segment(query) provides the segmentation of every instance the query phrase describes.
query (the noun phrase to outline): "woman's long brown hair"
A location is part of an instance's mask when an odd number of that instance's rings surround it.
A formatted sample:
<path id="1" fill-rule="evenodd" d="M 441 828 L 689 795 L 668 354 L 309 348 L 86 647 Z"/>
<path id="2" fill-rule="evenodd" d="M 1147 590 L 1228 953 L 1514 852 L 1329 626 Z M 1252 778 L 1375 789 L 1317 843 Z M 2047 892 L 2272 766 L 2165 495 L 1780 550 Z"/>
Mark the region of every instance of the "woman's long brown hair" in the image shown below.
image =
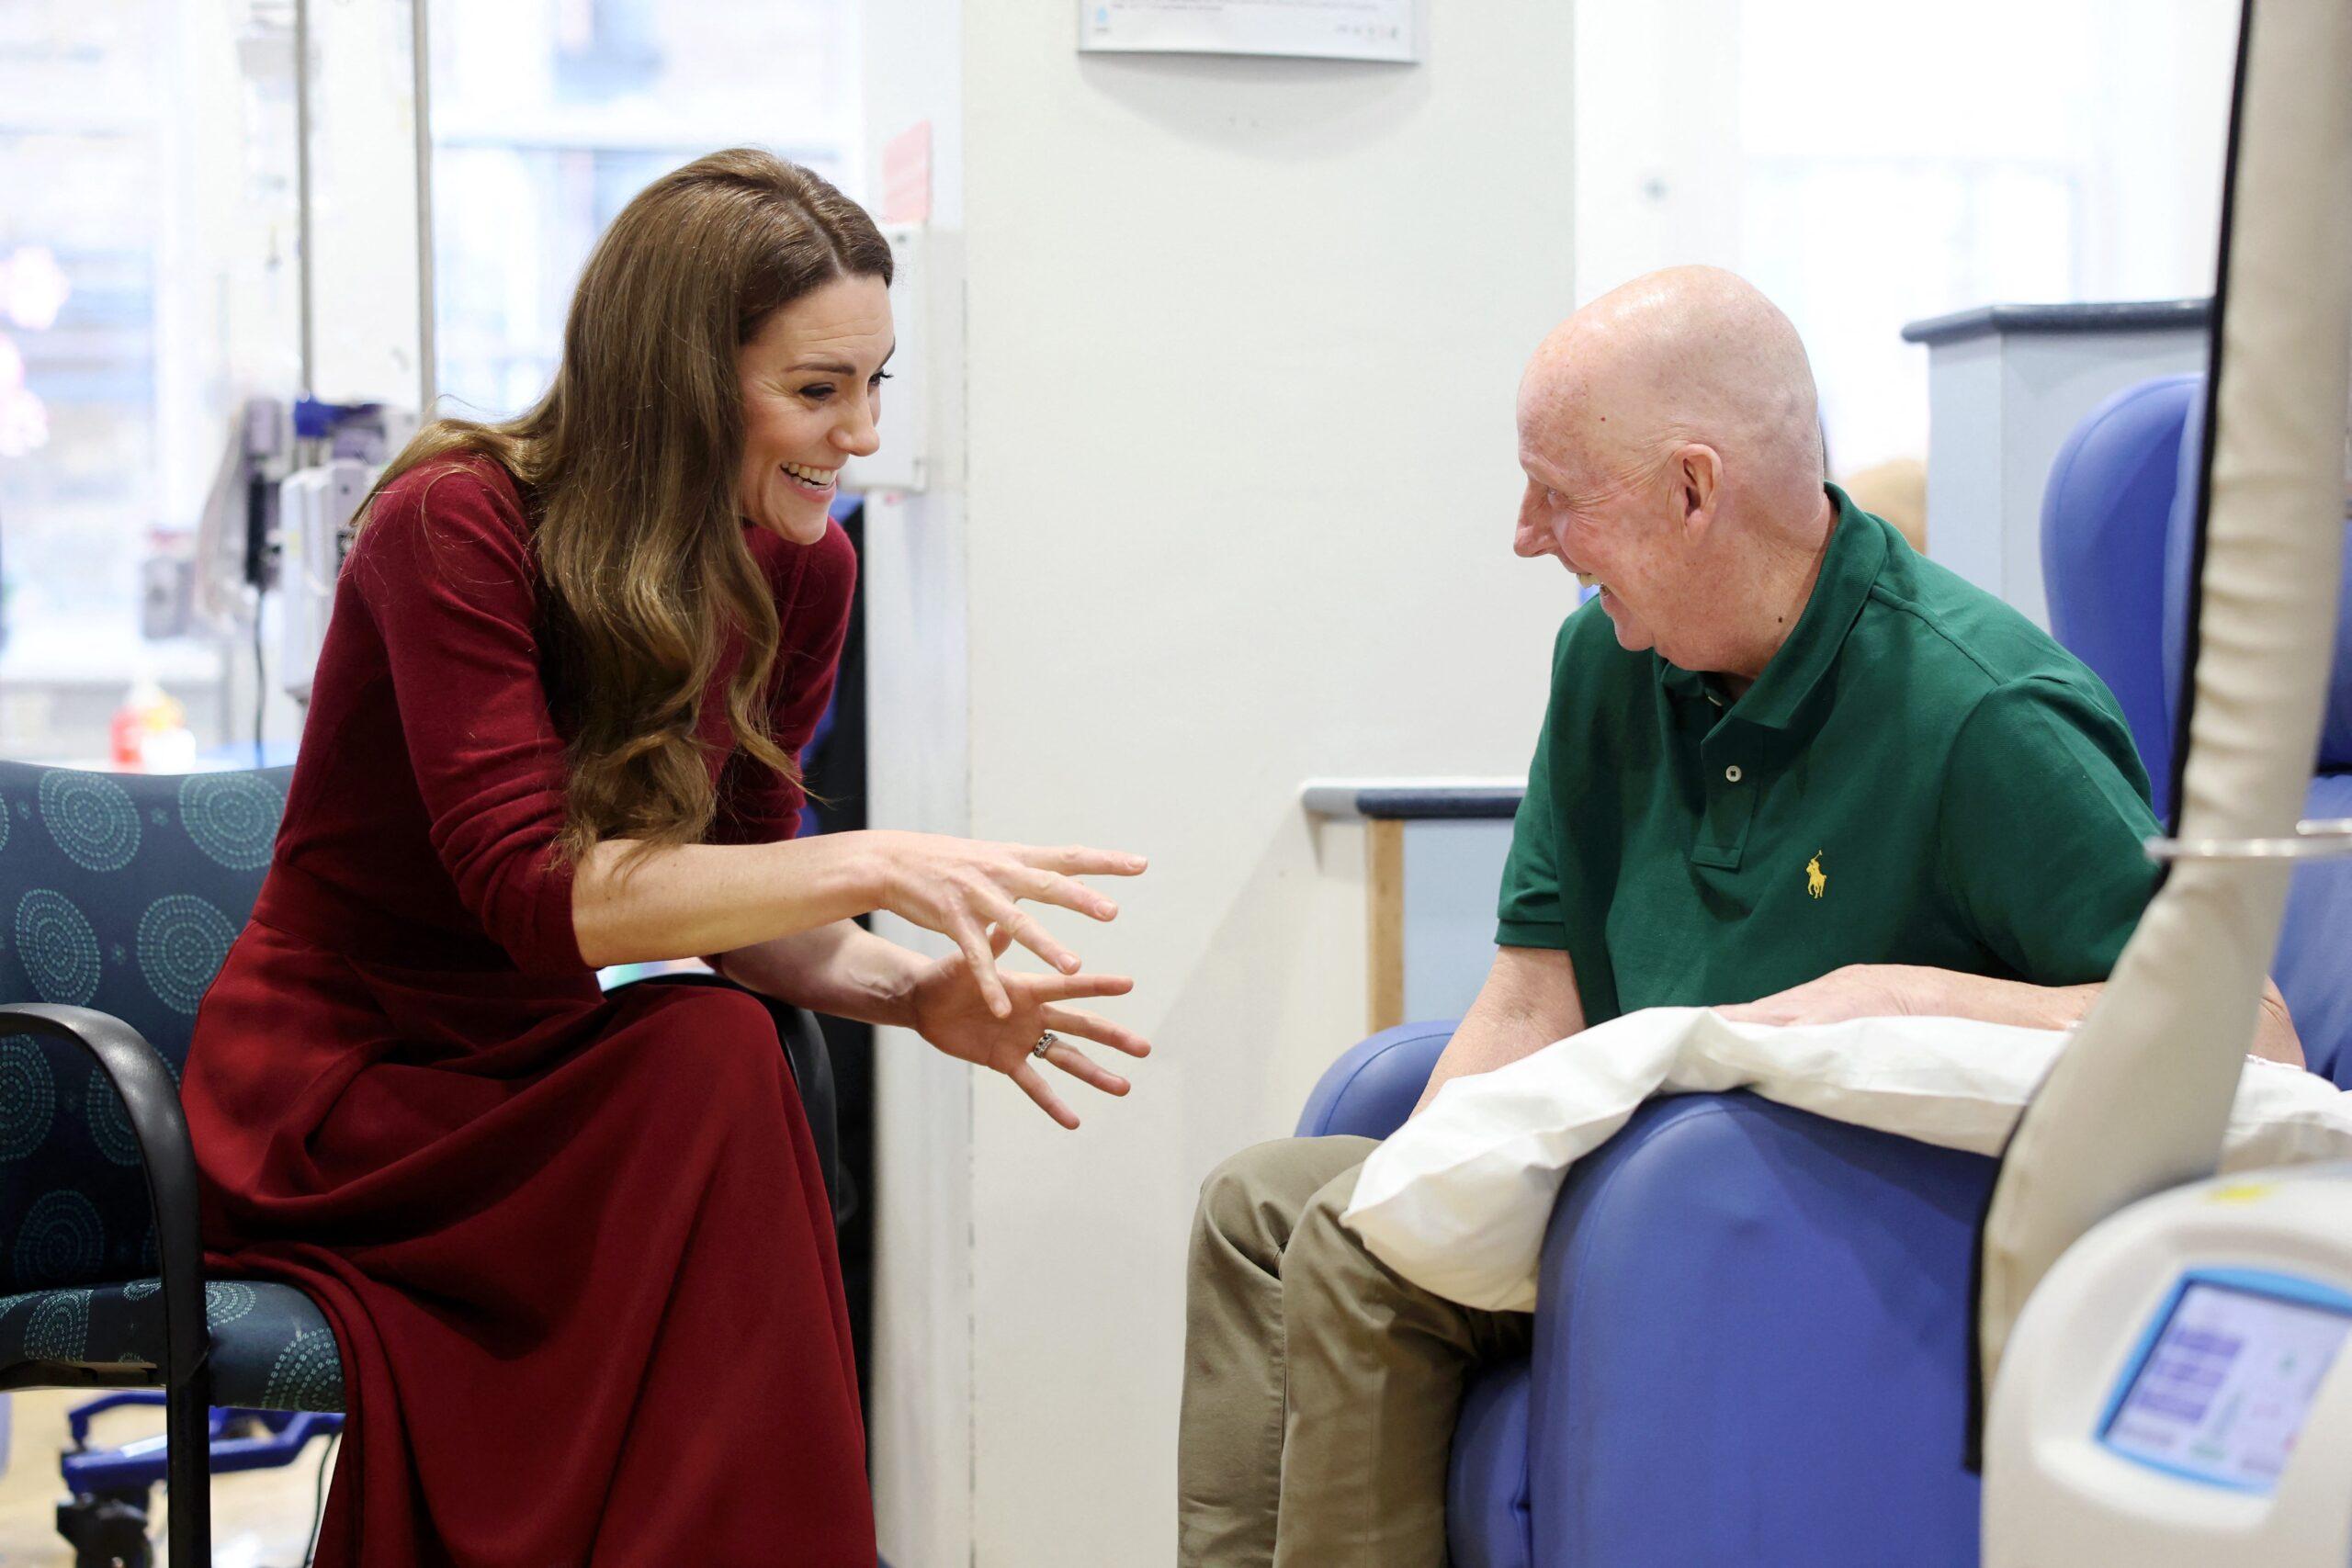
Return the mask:
<path id="1" fill-rule="evenodd" d="M 696 728 L 704 696 L 732 630 L 742 634 L 745 649 L 725 689 L 733 741 L 749 761 L 798 779 L 797 765 L 767 729 L 767 683 L 780 633 L 769 584 L 746 547 L 736 494 L 744 436 L 736 355 L 775 311 L 837 277 L 891 278 L 891 253 L 867 214 L 817 174 L 758 150 L 735 149 L 707 155 L 653 182 L 621 211 L 590 254 L 569 312 L 561 360 L 549 390 L 537 406 L 509 422 L 435 421 L 392 460 L 375 491 L 423 464 L 471 454 L 501 463 L 515 479 L 532 506 L 548 635 L 544 671 L 557 718 L 568 737 L 568 810 L 557 853 L 574 860 L 605 839 L 636 840 L 645 847 L 700 841 L 714 819 L 717 800 Z"/>

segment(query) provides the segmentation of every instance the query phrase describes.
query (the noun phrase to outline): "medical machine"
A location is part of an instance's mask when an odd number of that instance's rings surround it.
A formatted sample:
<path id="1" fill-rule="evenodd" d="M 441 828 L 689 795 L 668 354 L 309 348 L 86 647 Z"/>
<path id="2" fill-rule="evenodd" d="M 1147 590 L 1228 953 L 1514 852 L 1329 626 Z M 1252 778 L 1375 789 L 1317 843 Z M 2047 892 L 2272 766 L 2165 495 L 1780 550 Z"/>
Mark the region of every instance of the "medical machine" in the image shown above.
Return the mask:
<path id="1" fill-rule="evenodd" d="M 275 584 L 278 598 L 274 669 L 278 685 L 299 703 L 307 704 L 342 562 L 350 544 L 356 515 L 389 461 L 414 433 L 418 422 L 411 412 L 384 404 L 334 405 L 305 399 L 293 404 L 292 419 L 299 447 L 312 460 L 288 474 L 278 485 L 273 540 Z"/>
<path id="2" fill-rule="evenodd" d="M 384 403 L 332 404 L 307 398 L 287 401 L 250 399 L 235 422 L 201 520 L 197 548 L 197 608 L 219 632 L 242 637 L 258 623 L 269 669 L 277 684 L 298 702 L 306 703 L 352 521 L 387 461 L 414 434 L 418 421 L 412 411 Z"/>
<path id="3" fill-rule="evenodd" d="M 2105 1563 L 2156 1568 L 2227 1563 L 2278 1568 L 2352 1564 L 2352 1165 L 2327 1165 L 2203 1181 L 2169 1190 L 2115 1214 L 2070 1248 L 2036 1291 L 2013 1332 L 1987 1424 L 1984 1554 L 1985 1568 L 2064 1568 Z"/>
<path id="4" fill-rule="evenodd" d="M 353 521 L 381 468 L 350 457 L 336 457 L 289 475 L 279 487 L 277 542 L 277 588 L 280 594 L 276 667 L 280 686 L 298 702 L 307 704 L 343 558 L 348 548 Z"/>

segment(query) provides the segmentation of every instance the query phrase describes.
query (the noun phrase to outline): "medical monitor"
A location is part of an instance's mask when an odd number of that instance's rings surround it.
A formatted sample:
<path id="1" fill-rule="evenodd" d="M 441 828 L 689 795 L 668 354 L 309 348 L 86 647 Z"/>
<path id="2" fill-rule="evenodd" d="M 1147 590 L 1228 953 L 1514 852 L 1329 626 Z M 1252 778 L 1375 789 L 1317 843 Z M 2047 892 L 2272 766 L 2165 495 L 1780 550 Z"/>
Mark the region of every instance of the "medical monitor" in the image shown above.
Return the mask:
<path id="1" fill-rule="evenodd" d="M 2261 1286 L 2192 1273 L 2175 1290 L 2168 1307 L 2110 1404 L 2099 1438 L 2111 1451 L 2169 1473 L 2224 1488 L 2268 1494 L 2283 1472 L 2323 1381 L 2352 1329 L 2352 1316 L 2332 1292 L 2302 1291 L 2288 1279 Z"/>

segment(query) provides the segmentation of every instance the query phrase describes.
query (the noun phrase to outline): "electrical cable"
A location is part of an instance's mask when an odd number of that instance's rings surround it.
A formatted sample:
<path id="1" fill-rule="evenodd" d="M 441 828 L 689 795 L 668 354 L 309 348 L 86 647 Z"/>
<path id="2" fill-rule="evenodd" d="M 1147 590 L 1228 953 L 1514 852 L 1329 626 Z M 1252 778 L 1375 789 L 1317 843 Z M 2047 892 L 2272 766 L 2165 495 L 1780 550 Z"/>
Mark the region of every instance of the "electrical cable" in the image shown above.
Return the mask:
<path id="1" fill-rule="evenodd" d="M 322 1457 L 314 1490 L 314 1509 L 308 1533 L 308 1543 L 302 1562 L 302 1568 L 312 1568 L 323 1518 L 323 1503 L 326 1483 L 342 1434 L 338 1431 L 330 1435 Z"/>
<path id="2" fill-rule="evenodd" d="M 253 729 L 254 764 L 257 769 L 265 766 L 265 714 L 267 690 L 264 645 L 263 609 L 266 590 L 256 589 L 254 603 L 253 626 L 253 649 L 255 685 Z"/>

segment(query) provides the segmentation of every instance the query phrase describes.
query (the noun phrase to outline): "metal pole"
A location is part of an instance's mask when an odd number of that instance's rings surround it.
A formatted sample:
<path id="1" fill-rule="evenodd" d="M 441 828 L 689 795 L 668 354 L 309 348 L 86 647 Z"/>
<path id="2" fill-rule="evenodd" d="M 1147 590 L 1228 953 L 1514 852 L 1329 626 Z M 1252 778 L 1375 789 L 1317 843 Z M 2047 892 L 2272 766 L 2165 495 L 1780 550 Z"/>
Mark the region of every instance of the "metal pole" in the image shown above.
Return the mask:
<path id="1" fill-rule="evenodd" d="M 299 392 L 307 398 L 313 389 L 314 362 L 313 307 L 313 266 L 311 151 L 309 0 L 294 0 L 294 72 L 298 224 L 298 276 L 300 367 Z"/>
<path id="2" fill-rule="evenodd" d="M 434 213 L 431 175 L 433 154 L 430 107 L 429 0 L 412 0 L 413 31 L 413 82 L 418 285 L 420 422 L 429 422 L 437 391 L 437 357 L 435 301 Z"/>

